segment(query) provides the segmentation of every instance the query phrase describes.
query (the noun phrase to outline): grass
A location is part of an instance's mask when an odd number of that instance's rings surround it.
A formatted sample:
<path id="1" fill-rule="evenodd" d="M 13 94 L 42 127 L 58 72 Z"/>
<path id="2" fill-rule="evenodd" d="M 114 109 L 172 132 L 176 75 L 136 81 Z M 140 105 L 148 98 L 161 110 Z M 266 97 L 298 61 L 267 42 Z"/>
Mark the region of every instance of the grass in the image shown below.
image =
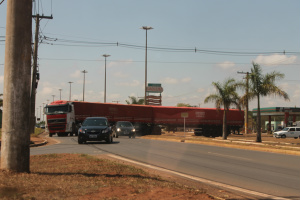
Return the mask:
<path id="1" fill-rule="evenodd" d="M 46 155 L 31 156 L 31 173 L 17 173 L 5 171 L 0 171 L 0 199 L 69 199 L 160 199 L 210 199 L 203 188 L 198 189 L 185 186 L 169 180 L 164 180 L 159 176 L 150 174 L 142 169 L 126 165 L 118 162 L 105 159 L 100 159 L 84 154 L 50 154 Z"/>

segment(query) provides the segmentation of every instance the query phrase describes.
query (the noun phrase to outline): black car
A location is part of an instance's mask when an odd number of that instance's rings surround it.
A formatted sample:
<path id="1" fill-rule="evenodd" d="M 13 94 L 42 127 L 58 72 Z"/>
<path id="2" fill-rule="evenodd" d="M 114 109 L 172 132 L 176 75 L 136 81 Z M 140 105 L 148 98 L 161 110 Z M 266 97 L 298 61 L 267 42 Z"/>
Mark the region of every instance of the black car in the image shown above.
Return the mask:
<path id="1" fill-rule="evenodd" d="M 100 141 L 104 140 L 108 143 L 112 143 L 113 141 L 112 130 L 110 126 L 109 125 L 107 118 L 103 117 L 88 117 L 83 121 L 82 125 L 78 131 L 78 144 L 86 143 L 86 141 Z"/>
<path id="2" fill-rule="evenodd" d="M 120 121 L 116 123 L 113 129 L 113 133 L 114 137 L 118 138 L 118 136 L 125 135 L 125 136 L 129 136 L 129 138 L 135 138 L 136 133 L 135 130 L 135 129 L 131 122 L 127 121 Z"/>

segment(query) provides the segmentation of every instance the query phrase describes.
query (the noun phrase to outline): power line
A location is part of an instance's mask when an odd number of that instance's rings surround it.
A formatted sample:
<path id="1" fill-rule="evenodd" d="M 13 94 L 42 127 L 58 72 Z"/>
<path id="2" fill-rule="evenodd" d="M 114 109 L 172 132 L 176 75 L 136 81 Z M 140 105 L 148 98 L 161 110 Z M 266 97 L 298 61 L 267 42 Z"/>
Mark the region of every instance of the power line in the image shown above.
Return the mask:
<path id="1" fill-rule="evenodd" d="M 154 51 L 175 52 L 180 52 L 199 53 L 206 54 L 221 55 L 242 56 L 249 56 L 264 55 L 283 54 L 287 55 L 296 54 L 300 54 L 300 52 L 286 51 L 285 50 L 281 51 L 258 52 L 253 52 L 231 51 L 222 51 L 210 50 L 194 48 L 175 48 L 159 47 L 149 46 L 148 49 Z M 51 45 L 70 46 L 74 46 L 74 44 L 79 47 L 99 47 L 99 45 L 107 45 L 123 47 L 128 48 L 138 49 L 142 49 L 142 51 L 145 47 L 141 45 L 137 45 L 124 43 L 114 42 L 101 42 L 89 41 L 75 40 L 71 40 L 55 38 L 44 36 L 44 40 L 51 42 Z"/>

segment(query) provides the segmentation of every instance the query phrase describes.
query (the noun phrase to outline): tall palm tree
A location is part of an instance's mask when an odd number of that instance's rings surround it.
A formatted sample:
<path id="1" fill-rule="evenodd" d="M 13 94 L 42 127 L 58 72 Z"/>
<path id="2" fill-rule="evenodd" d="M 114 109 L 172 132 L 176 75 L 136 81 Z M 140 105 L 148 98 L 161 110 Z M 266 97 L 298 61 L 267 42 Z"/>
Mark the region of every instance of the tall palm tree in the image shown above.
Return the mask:
<path id="1" fill-rule="evenodd" d="M 283 97 L 285 100 L 289 100 L 289 97 L 287 93 L 277 86 L 276 87 L 275 81 L 284 78 L 284 74 L 274 71 L 270 73 L 268 73 L 264 75 L 262 74 L 262 70 L 259 64 L 252 62 L 253 67 L 251 69 L 249 88 L 249 99 L 252 99 L 257 98 L 257 131 L 256 142 L 262 142 L 261 135 L 261 124 L 260 103 L 260 97 L 262 96 L 266 96 L 271 95 Z"/>
<path id="2" fill-rule="evenodd" d="M 126 102 L 128 104 L 140 104 L 140 105 L 144 104 L 144 99 L 138 99 L 138 98 L 133 96 L 129 96 L 129 102 L 127 99 Z"/>
<path id="3" fill-rule="evenodd" d="M 204 103 L 213 102 L 215 102 L 215 108 L 220 109 L 222 105 L 224 109 L 223 118 L 223 131 L 222 136 L 225 141 L 227 138 L 227 112 L 229 109 L 231 105 L 235 105 L 236 107 L 240 108 L 239 98 L 240 100 L 240 98 L 237 93 L 236 90 L 239 84 L 234 80 L 235 79 L 230 78 L 221 83 L 217 82 L 213 82 L 212 84 L 215 88 L 216 89 L 216 93 L 210 95 L 205 98 Z"/>

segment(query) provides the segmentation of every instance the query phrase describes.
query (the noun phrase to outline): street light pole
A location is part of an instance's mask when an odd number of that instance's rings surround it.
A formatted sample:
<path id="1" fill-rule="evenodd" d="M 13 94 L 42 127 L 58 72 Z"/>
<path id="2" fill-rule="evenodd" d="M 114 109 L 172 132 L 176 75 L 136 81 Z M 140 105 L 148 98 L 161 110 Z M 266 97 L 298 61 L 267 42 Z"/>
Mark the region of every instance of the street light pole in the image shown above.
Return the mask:
<path id="1" fill-rule="evenodd" d="M 147 85 L 147 31 L 153 29 L 153 28 L 148 26 L 144 26 L 140 28 L 146 30 L 146 39 L 145 54 L 145 91 L 144 100 L 144 104 L 147 105 L 146 96 L 147 91 L 146 93 Z"/>
<path id="2" fill-rule="evenodd" d="M 84 100 L 85 86 L 85 74 L 88 73 L 86 70 L 83 70 L 82 72 L 84 75 L 83 88 L 83 102 Z"/>
<path id="3" fill-rule="evenodd" d="M 60 93 L 60 101 L 61 99 L 61 93 L 62 89 L 59 89 Z"/>
<path id="4" fill-rule="evenodd" d="M 70 90 L 69 101 L 71 101 L 71 84 L 74 82 L 69 81 L 71 82 L 67 82 L 70 84 Z"/>
<path id="5" fill-rule="evenodd" d="M 104 103 L 106 103 L 106 58 L 110 56 L 111 55 L 106 54 L 102 55 L 105 57 L 105 80 L 104 93 Z"/>

